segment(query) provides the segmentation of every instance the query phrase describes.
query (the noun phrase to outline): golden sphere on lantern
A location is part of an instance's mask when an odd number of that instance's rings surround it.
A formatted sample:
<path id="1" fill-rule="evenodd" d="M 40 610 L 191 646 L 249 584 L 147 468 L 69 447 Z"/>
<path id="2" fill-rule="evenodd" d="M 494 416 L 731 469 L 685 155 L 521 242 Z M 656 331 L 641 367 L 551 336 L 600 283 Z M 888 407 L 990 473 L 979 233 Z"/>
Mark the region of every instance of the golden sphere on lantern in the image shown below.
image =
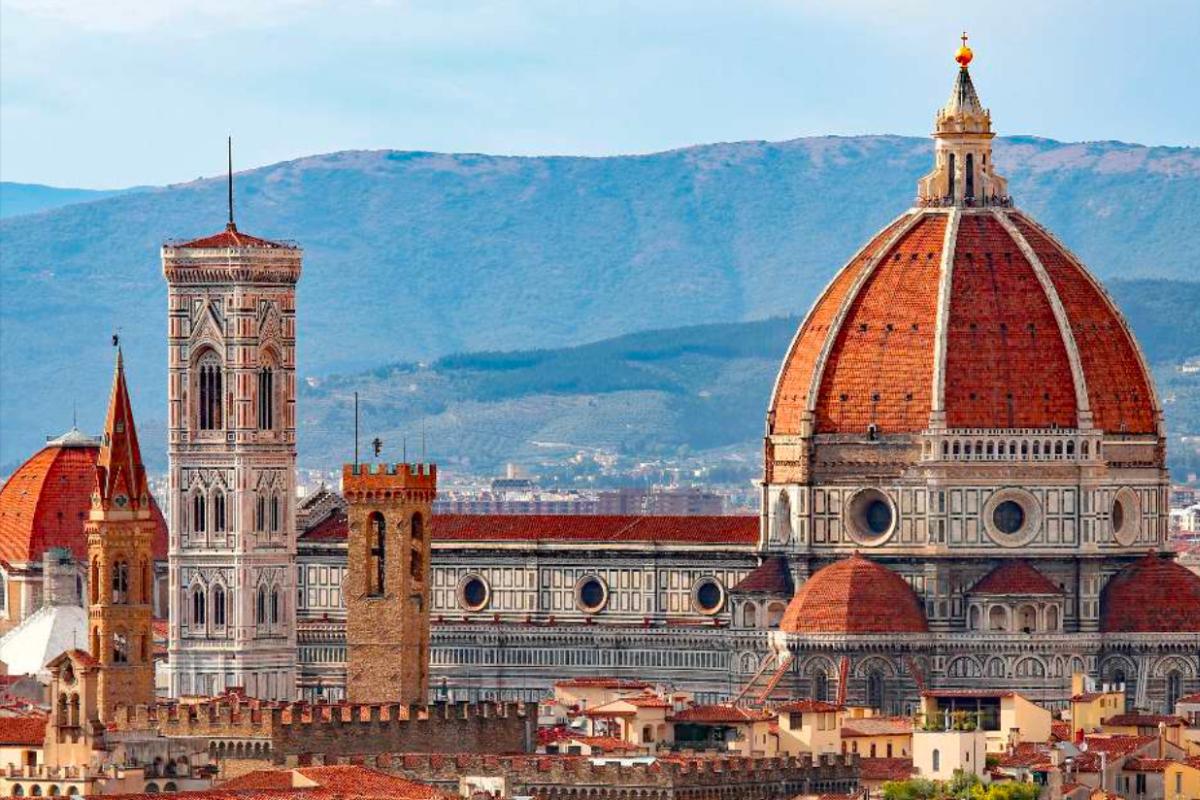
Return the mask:
<path id="1" fill-rule="evenodd" d="M 955 53 L 955 60 L 961 67 L 965 69 L 973 59 L 973 52 L 967 44 L 967 34 L 964 32 L 961 38 L 962 44 Z"/>

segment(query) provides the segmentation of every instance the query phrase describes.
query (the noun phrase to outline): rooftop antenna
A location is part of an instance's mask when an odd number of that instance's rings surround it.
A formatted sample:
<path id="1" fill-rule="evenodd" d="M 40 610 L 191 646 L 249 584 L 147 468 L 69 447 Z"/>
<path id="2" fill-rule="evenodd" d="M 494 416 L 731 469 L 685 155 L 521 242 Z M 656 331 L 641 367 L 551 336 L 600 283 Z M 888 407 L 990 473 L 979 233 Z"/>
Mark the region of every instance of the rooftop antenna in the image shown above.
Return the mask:
<path id="1" fill-rule="evenodd" d="M 402 463 L 407 464 L 407 436 L 405 433 L 402 437 Z"/>
<path id="2" fill-rule="evenodd" d="M 357 472 L 359 463 L 359 414 L 358 391 L 354 392 L 354 458 L 355 472 Z"/>
<path id="3" fill-rule="evenodd" d="M 73 399 L 72 427 L 73 429 L 77 429 L 77 400 Z"/>
<path id="4" fill-rule="evenodd" d="M 422 464 L 426 463 L 426 445 L 425 422 L 424 418 L 422 418 L 421 429 L 421 462 Z"/>
<path id="5" fill-rule="evenodd" d="M 232 231 L 237 229 L 234 222 L 233 178 L 232 165 L 232 136 L 227 136 L 227 180 L 228 202 L 228 221 L 227 228 Z"/>

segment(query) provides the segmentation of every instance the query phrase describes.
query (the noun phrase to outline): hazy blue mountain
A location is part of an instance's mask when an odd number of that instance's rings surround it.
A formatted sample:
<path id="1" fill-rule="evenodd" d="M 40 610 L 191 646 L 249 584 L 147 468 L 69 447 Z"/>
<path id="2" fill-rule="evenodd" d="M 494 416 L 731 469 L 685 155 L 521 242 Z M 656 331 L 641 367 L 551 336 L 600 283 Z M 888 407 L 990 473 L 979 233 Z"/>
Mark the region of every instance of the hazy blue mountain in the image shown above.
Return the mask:
<path id="1" fill-rule="evenodd" d="M 305 377 L 372 368 L 378 364 L 435 359 L 448 353 L 567 346 L 650 328 L 746 320 L 804 312 L 817 291 L 860 243 L 909 203 L 916 178 L 930 166 L 932 144 L 925 139 L 878 136 L 707 145 L 648 155 L 601 158 L 524 158 L 403 152 L 341 152 L 263 167 L 237 176 L 239 227 L 257 235 L 298 239 L 307 250 L 300 292 L 300 371 Z M 9 464 L 70 422 L 72 401 L 78 401 L 82 426 L 99 426 L 110 373 L 109 333 L 121 328 L 138 414 L 147 428 L 161 427 L 165 402 L 165 291 L 157 252 L 163 239 L 213 233 L 224 223 L 225 182 L 219 178 L 122 195 L 0 221 L 0 464 Z M 1020 203 L 1049 225 L 1104 278 L 1193 278 L 1200 219 L 1192 210 L 1200 185 L 1200 151 L 1110 143 L 1067 144 L 1032 138 L 998 140 L 996 157 Z"/>
<path id="2" fill-rule="evenodd" d="M 648 331 L 569 348 L 451 355 L 425 364 L 393 364 L 362 373 L 311 380 L 301 390 L 301 462 L 333 466 L 348 458 L 352 447 L 353 393 L 359 392 L 362 441 L 381 435 L 394 458 L 405 436 L 413 453 L 424 430 L 432 456 L 445 465 L 495 471 L 506 461 L 533 462 L 553 454 L 568 456 L 580 449 L 605 448 L 640 459 L 727 449 L 744 456 L 749 468 L 757 472 L 758 449 L 771 387 L 800 318 L 780 317 L 765 320 Z M 1110 282 L 1109 288 L 1138 335 L 1147 358 L 1155 363 L 1172 439 L 1171 458 L 1179 470 L 1200 467 L 1194 446 L 1189 450 L 1179 440 L 1180 434 L 1200 431 L 1200 374 L 1181 374 L 1178 362 L 1200 354 L 1200 283 L 1142 280 Z"/>
<path id="3" fill-rule="evenodd" d="M 0 218 L 29 214 L 50 210 L 77 203 L 98 200 L 133 190 L 97 190 L 57 187 L 35 184 L 0 181 Z"/>

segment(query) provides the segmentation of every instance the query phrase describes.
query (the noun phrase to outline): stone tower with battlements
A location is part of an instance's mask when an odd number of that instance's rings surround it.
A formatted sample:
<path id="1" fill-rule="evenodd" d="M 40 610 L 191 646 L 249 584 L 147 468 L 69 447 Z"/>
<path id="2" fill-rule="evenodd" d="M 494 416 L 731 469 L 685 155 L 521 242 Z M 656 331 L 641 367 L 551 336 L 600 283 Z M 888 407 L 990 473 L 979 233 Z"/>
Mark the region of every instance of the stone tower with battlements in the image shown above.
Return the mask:
<path id="1" fill-rule="evenodd" d="M 243 687 L 249 695 L 265 699 L 291 699 L 295 694 L 295 399 L 296 287 L 301 271 L 302 252 L 295 244 L 266 240 L 239 232 L 231 219 L 225 230 L 210 237 L 163 245 L 163 271 L 168 284 L 169 449 L 170 691 L 173 696 L 215 694 L 232 687 Z"/>
<path id="2" fill-rule="evenodd" d="M 146 703 L 155 700 L 151 611 L 153 584 L 153 558 L 151 545 L 155 524 L 124 374 L 122 356 L 118 349 L 113 386 L 96 467 L 96 483 L 86 527 L 89 570 L 89 649 L 98 666 L 97 709 L 101 722 L 109 720 L 116 705 Z"/>
<path id="3" fill-rule="evenodd" d="M 348 570 L 344 595 L 347 613 L 347 699 L 353 703 L 419 703 L 427 701 L 430 627 L 430 594 L 429 577 L 431 508 L 436 492 L 436 465 L 344 465 L 343 492 L 348 503 Z"/>

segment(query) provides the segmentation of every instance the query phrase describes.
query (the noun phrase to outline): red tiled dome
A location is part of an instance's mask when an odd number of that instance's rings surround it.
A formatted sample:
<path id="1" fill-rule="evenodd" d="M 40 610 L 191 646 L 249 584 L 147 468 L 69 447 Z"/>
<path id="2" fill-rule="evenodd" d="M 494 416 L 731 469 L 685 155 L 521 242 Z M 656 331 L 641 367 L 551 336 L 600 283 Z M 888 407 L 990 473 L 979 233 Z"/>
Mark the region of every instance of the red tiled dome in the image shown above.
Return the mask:
<path id="1" fill-rule="evenodd" d="M 842 633 L 859 634 L 888 633 L 925 633 L 928 629 L 921 602 L 907 582 L 891 570 L 856 553 L 818 571 L 803 584 L 792 599 L 780 623 L 780 630 L 790 633 Z"/>
<path id="2" fill-rule="evenodd" d="M 97 442 L 75 432 L 49 443 L 14 472 L 0 490 L 0 562 L 7 565 L 41 561 L 46 548 L 67 547 L 77 560 L 87 561 L 87 543 L 84 527 L 91 504 L 91 496 L 96 487 L 96 466 L 100 448 Z M 155 559 L 167 559 L 167 527 L 161 512 L 151 498 L 156 525 L 152 546 Z"/>
<path id="3" fill-rule="evenodd" d="M 1158 415 L 1148 371 L 1127 325 L 1097 280 L 1046 231 L 1021 211 L 999 207 L 974 209 L 914 208 L 882 230 L 836 275 L 803 322 L 780 370 L 768 418 L 772 434 L 799 434 L 804 416 L 811 411 L 815 433 L 862 433 L 873 423 L 882 435 L 926 430 L 940 398 L 948 429 L 1078 428 L 1077 386 L 1086 386 L 1086 402 L 1096 427 L 1111 432 L 1155 434 Z M 944 378 L 941 390 L 935 387 L 935 368 L 940 362 Z M 1073 338 L 1079 354 L 1073 365 L 1068 344 Z M 938 352 L 939 331 L 945 331 L 945 354 Z M 952 213 L 959 214 L 957 225 L 947 236 Z M 1064 324 L 1060 326 L 1055 306 L 1061 306 Z"/>
<path id="4" fill-rule="evenodd" d="M 1151 553 L 1128 566 L 1109 580 L 1101 594 L 1101 632 L 1112 633 L 1171 632 L 1200 632 L 1200 577 L 1169 558 Z"/>

